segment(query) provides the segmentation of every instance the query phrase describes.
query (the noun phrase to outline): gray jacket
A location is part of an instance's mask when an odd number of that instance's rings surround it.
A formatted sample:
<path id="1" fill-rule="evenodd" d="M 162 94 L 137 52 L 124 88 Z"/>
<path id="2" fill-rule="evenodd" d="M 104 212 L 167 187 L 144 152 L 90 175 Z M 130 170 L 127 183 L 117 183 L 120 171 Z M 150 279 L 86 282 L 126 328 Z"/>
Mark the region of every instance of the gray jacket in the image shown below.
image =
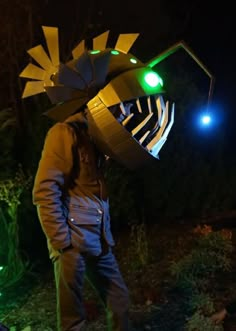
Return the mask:
<path id="1" fill-rule="evenodd" d="M 38 214 L 41 225 L 47 239 L 50 256 L 53 259 L 59 255 L 59 250 L 63 249 L 71 245 L 79 249 L 78 251 L 97 256 L 101 253 L 103 240 L 110 246 L 114 246 L 114 242 L 110 227 L 109 203 L 106 193 L 105 185 L 102 170 L 99 164 L 100 160 L 100 156 L 86 129 L 79 131 L 75 129 L 75 124 L 79 123 L 81 128 L 86 126 L 85 120 L 82 114 L 79 113 L 68 118 L 65 122 L 56 124 L 49 130 L 45 140 L 44 146 L 35 179 L 33 191 L 33 202 L 37 207 Z"/>

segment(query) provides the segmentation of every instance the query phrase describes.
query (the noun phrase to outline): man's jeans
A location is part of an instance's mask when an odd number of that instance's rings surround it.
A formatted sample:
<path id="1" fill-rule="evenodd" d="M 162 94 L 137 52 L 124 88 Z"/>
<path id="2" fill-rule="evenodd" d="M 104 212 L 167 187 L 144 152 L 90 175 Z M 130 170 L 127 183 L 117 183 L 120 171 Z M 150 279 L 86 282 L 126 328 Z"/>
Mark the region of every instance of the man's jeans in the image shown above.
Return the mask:
<path id="1" fill-rule="evenodd" d="M 110 248 L 109 248 L 99 256 L 89 256 L 85 254 L 80 254 L 77 248 L 70 248 L 61 254 L 58 259 L 54 262 L 54 266 L 57 294 L 57 309 L 58 331 L 78 331 L 83 330 L 84 321 L 86 320 L 86 313 L 83 304 L 83 294 L 82 294 L 85 275 L 86 271 L 86 276 L 96 289 L 106 308 L 109 321 L 108 322 L 107 330 L 118 331 L 129 331 L 128 322 L 129 294 L 126 286 L 120 272 L 115 258 Z"/>

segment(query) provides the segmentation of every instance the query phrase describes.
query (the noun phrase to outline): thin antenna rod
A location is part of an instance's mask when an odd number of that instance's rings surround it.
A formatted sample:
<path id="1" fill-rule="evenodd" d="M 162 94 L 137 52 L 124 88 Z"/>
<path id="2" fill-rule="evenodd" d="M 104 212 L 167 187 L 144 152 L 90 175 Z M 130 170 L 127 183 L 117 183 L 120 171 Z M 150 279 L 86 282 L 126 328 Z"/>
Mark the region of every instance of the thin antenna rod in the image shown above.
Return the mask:
<path id="1" fill-rule="evenodd" d="M 148 62 L 147 65 L 148 66 L 152 68 L 153 67 L 174 53 L 181 48 L 183 48 L 193 59 L 202 69 L 208 76 L 210 79 L 210 85 L 209 89 L 207 106 L 209 106 L 212 98 L 214 88 L 215 80 L 214 76 L 212 74 L 208 69 L 202 62 L 194 53 L 190 48 L 184 41 L 180 41 L 175 44 Z"/>

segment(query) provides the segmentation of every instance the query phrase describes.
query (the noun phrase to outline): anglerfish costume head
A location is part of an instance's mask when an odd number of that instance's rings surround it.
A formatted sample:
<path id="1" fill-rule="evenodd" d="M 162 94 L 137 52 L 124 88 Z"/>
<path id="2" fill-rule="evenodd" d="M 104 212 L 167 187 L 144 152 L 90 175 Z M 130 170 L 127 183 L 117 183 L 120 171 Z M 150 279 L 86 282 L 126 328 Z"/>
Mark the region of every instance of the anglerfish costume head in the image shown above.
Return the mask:
<path id="1" fill-rule="evenodd" d="M 135 169 L 158 157 L 159 152 L 166 140 L 174 120 L 174 106 L 164 101 L 162 96 L 164 91 L 162 78 L 152 68 L 149 64 L 145 64 L 128 52 L 139 34 L 120 34 L 114 48 L 107 48 L 108 31 L 93 39 L 93 50 L 86 50 L 84 40 L 72 51 L 73 59 L 65 64 L 59 62 L 58 29 L 54 27 L 43 27 L 49 53 L 49 57 L 41 45 L 32 48 L 28 52 L 31 56 L 41 67 L 29 63 L 19 76 L 32 79 L 26 83 L 22 97 L 25 98 L 45 91 L 55 106 L 47 112 L 48 116 L 57 121 L 62 121 L 82 108 L 87 107 L 87 114 L 90 132 L 96 143 L 103 152 L 130 169 Z"/>

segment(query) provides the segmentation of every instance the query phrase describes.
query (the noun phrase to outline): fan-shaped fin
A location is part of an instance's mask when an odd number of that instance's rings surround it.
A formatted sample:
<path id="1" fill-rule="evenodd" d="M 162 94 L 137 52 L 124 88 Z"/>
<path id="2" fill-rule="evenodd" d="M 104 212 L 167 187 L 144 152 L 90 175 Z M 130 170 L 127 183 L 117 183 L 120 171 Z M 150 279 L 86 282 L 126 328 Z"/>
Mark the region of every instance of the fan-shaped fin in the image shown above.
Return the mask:
<path id="1" fill-rule="evenodd" d="M 94 78 L 93 76 L 94 83 L 95 85 L 100 87 L 105 83 L 108 72 L 108 69 L 110 61 L 111 55 L 110 51 L 104 51 L 100 53 L 92 56 L 91 58 L 92 64 L 93 62 Z"/>
<path id="2" fill-rule="evenodd" d="M 50 73 L 54 73 L 52 72 L 56 70 L 56 68 L 52 69 L 53 66 L 52 63 L 49 58 L 44 49 L 41 45 L 39 45 L 27 51 L 36 62 L 43 68 Z"/>
<path id="3" fill-rule="evenodd" d="M 115 49 L 124 53 L 128 53 L 130 49 L 139 35 L 138 33 L 134 34 L 120 34 L 118 38 L 117 42 L 115 46 Z"/>
<path id="4" fill-rule="evenodd" d="M 79 99 L 75 99 L 61 104 L 54 107 L 50 109 L 46 112 L 43 114 L 45 115 L 52 119 L 56 121 L 62 122 L 69 116 L 73 114 L 82 106 L 87 103 L 88 99 L 87 97 L 82 97 Z"/>
<path id="5" fill-rule="evenodd" d="M 75 59 L 79 58 L 80 54 L 81 56 L 82 54 L 85 50 L 85 42 L 83 39 L 72 51 L 73 59 Z"/>
<path id="6" fill-rule="evenodd" d="M 84 81 L 80 76 L 78 72 L 67 66 L 63 64 L 61 64 L 60 67 L 60 69 L 58 73 L 58 83 L 61 84 L 62 84 L 68 87 L 80 89 L 81 90 L 85 88 L 86 86 L 85 82 Z"/>
<path id="7" fill-rule="evenodd" d="M 49 98 L 50 98 L 50 101 L 54 104 L 71 100 L 76 98 L 87 97 L 87 95 L 84 91 L 80 91 L 72 88 L 61 86 L 45 86 L 45 89 Z"/>
<path id="8" fill-rule="evenodd" d="M 42 27 L 47 44 L 47 45 L 51 60 L 53 66 L 57 67 L 58 66 L 60 62 L 59 57 L 59 49 L 58 32 L 58 28 L 54 27 L 50 27 L 42 26 Z"/>
<path id="9" fill-rule="evenodd" d="M 109 30 L 105 32 L 94 38 L 93 39 L 93 49 L 96 50 L 104 50 L 106 47 L 108 36 L 110 31 Z"/>
<path id="10" fill-rule="evenodd" d="M 23 98 L 29 97 L 33 95 L 45 92 L 44 83 L 43 81 L 35 81 L 31 82 L 27 82 L 24 89 L 22 97 Z"/>
<path id="11" fill-rule="evenodd" d="M 39 80 L 44 80 L 46 75 L 46 71 L 31 63 L 30 62 L 20 74 L 19 76 L 21 77 L 34 79 Z"/>
<path id="12" fill-rule="evenodd" d="M 88 53 L 86 52 L 84 53 L 79 58 L 77 62 L 76 60 L 75 67 L 76 69 L 80 75 L 84 80 L 87 85 L 89 85 L 93 79 L 93 67 Z"/>

